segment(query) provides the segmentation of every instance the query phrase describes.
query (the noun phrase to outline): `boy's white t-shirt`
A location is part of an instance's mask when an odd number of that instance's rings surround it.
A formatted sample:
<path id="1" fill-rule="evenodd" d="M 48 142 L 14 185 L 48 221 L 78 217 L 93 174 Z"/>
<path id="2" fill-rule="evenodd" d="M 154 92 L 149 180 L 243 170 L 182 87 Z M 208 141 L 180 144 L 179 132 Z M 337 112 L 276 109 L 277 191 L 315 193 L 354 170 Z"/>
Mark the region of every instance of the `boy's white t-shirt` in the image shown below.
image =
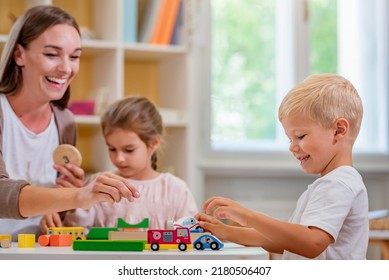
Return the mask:
<path id="1" fill-rule="evenodd" d="M 38 134 L 33 133 L 24 126 L 14 112 L 9 103 L 5 95 L 0 94 L 0 103 L 3 114 L 3 157 L 9 177 L 16 180 L 21 179 L 25 180 L 36 186 L 45 187 L 54 187 L 57 173 L 53 166 L 52 153 L 59 143 L 58 131 L 55 122 L 54 115 L 52 115 L 49 126 L 42 132 Z M 13 241 L 17 241 L 17 233 L 24 233 L 41 234 L 39 223 L 40 223 L 41 216 L 21 220 L 7 219 L 0 219 L 0 233 L 13 234 Z"/>
<path id="2" fill-rule="evenodd" d="M 365 259 L 366 257 L 369 235 L 368 210 L 368 200 L 367 191 L 361 176 L 356 169 L 350 166 L 342 166 L 319 178 L 309 186 L 307 190 L 302 194 L 298 201 L 294 213 L 288 221 L 292 223 L 315 227 L 322 229 L 331 235 L 335 241 L 329 245 L 327 249 L 315 259 L 342 259 L 344 260 Z M 285 251 L 283 255 L 283 259 L 306 259 L 304 257 Z"/>

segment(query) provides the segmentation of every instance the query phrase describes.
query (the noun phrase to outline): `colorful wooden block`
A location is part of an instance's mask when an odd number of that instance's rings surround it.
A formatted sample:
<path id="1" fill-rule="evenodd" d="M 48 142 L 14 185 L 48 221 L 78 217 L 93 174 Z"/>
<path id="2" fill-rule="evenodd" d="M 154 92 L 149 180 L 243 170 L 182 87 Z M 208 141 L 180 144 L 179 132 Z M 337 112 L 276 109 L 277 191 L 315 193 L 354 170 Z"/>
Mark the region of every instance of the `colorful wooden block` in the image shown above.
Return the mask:
<path id="1" fill-rule="evenodd" d="M 18 247 L 21 248 L 35 248 L 35 234 L 18 234 Z"/>
<path id="2" fill-rule="evenodd" d="M 91 228 L 90 229 L 86 239 L 91 240 L 108 240 L 110 230 L 111 231 L 118 231 L 118 229 L 117 228 L 109 227 L 93 227 Z"/>
<path id="3" fill-rule="evenodd" d="M 54 150 L 53 155 L 53 159 L 55 164 L 62 165 L 69 163 L 73 164 L 77 166 L 81 166 L 82 161 L 82 157 L 81 154 L 77 148 L 72 145 L 68 144 L 61 144 Z"/>
<path id="4" fill-rule="evenodd" d="M 75 240 L 86 240 L 86 236 L 84 235 L 84 231 L 85 231 L 84 227 L 49 227 L 47 230 L 47 234 L 52 235 L 58 234 L 59 235 L 72 235 L 74 241 Z"/>
<path id="5" fill-rule="evenodd" d="M 152 244 L 145 244 L 145 249 L 148 250 L 156 251 L 163 250 L 176 250 L 185 251 L 188 249 L 193 249 L 193 245 L 191 244 L 183 244 L 185 243 L 177 244 L 159 244 L 156 243 Z"/>
<path id="6" fill-rule="evenodd" d="M 51 235 L 40 235 L 38 239 L 38 244 L 41 246 L 49 246 L 50 244 L 50 239 Z"/>
<path id="7" fill-rule="evenodd" d="M 72 246 L 72 243 L 73 239 L 72 235 L 66 234 L 61 234 L 59 235 L 51 235 L 50 242 L 50 246 Z"/>
<path id="8" fill-rule="evenodd" d="M 0 247 L 3 248 L 10 248 L 12 243 L 12 235 L 6 234 L 0 234 Z"/>
<path id="9" fill-rule="evenodd" d="M 130 240 L 147 241 L 147 231 L 110 231 L 109 234 L 109 240 Z"/>
<path id="10" fill-rule="evenodd" d="M 74 239 L 72 249 L 78 251 L 134 251 L 143 251 L 145 243 L 144 241 L 139 241 L 117 240 L 75 240 Z"/>
<path id="11" fill-rule="evenodd" d="M 122 218 L 118 218 L 118 226 L 117 226 L 120 230 L 129 229 L 141 229 L 139 228 L 147 229 L 149 226 L 149 220 L 150 219 L 146 218 L 137 224 L 129 224 L 125 222 Z"/>

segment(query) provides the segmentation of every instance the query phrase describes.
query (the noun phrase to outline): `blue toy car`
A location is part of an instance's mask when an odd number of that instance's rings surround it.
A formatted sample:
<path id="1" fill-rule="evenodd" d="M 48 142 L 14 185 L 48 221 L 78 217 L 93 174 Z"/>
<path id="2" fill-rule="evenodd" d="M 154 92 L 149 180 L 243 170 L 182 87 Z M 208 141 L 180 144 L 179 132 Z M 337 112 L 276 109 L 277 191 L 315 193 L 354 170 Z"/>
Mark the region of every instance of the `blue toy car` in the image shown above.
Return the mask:
<path id="1" fill-rule="evenodd" d="M 193 246 L 198 250 L 209 249 L 209 248 L 213 250 L 218 250 L 224 247 L 224 244 L 216 237 L 212 235 L 208 234 L 204 234 L 199 237 L 193 242 Z"/>

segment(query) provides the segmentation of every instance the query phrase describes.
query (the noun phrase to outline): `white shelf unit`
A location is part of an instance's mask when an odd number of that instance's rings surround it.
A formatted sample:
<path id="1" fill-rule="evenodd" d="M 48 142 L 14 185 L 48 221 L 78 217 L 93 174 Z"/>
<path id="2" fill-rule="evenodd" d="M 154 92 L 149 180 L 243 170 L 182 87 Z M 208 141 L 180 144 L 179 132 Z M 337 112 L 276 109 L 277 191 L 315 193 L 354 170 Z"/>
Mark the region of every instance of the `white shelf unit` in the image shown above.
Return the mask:
<path id="1" fill-rule="evenodd" d="M 190 74 L 190 58 L 187 38 L 179 45 L 155 45 L 140 43 L 126 43 L 122 41 L 124 0 L 0 0 L 0 51 L 1 51 L 12 23 L 8 18 L 9 13 L 19 16 L 25 10 L 32 6 L 41 4 L 54 5 L 61 7 L 72 14 L 77 20 L 82 30 L 86 27 L 95 35 L 96 39 L 83 40 L 82 45 L 83 50 L 80 62 L 80 72 L 71 84 L 72 94 L 71 100 L 89 100 L 95 98 L 94 94 L 103 90 L 107 93 L 104 105 L 128 95 L 138 94 L 150 97 L 157 105 L 163 118 L 166 129 L 165 145 L 162 149 L 162 157 L 158 161 L 161 171 L 169 171 L 186 181 L 195 194 L 194 174 L 195 160 L 191 158 L 194 153 L 191 148 L 195 143 L 192 128 L 190 124 L 193 119 L 191 106 Z M 101 134 L 99 116 L 76 116 L 79 134 L 78 147 L 81 151 L 84 159 L 83 166 L 85 170 L 93 172 L 112 169 L 105 144 Z M 189 12 L 190 0 L 183 0 L 185 14 Z"/>

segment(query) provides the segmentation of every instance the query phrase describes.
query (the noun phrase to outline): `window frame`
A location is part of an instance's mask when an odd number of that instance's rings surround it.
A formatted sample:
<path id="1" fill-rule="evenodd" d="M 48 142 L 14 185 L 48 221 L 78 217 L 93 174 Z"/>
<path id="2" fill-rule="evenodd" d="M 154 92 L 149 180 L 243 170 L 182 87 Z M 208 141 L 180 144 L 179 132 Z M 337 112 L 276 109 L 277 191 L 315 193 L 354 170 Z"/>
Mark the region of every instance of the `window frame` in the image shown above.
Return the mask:
<path id="1" fill-rule="evenodd" d="M 287 148 L 283 151 L 277 150 L 263 150 L 232 151 L 216 150 L 211 147 L 211 104 L 212 76 L 211 61 L 212 49 L 210 44 L 204 44 L 202 53 L 203 58 L 201 79 L 203 83 L 201 109 L 199 113 L 200 128 L 199 135 L 200 152 L 199 159 L 199 167 L 207 174 L 234 174 L 279 175 L 281 171 L 286 175 L 299 174 L 303 172 Z M 309 59 L 305 54 L 309 49 L 309 25 L 307 19 L 309 0 L 277 0 L 278 7 L 288 5 L 288 9 L 280 9 L 284 14 L 277 13 L 277 21 L 282 21 L 283 25 L 277 24 L 277 28 L 288 28 L 291 38 L 287 39 L 289 48 L 283 48 L 279 46 L 285 46 L 286 42 L 277 41 L 277 68 L 284 71 L 278 71 L 277 79 L 284 80 L 283 88 L 277 88 L 277 96 L 279 103 L 283 96 L 293 85 L 302 80 L 310 73 Z M 354 153 L 354 165 L 363 172 L 376 173 L 386 173 L 389 168 L 389 153 Z M 202 21 L 205 26 L 211 27 L 212 22 L 210 1 L 205 1 Z M 212 28 L 203 28 L 201 42 L 211 42 Z M 283 59 L 295 60 L 290 64 L 295 66 L 292 70 L 280 67 Z M 386 136 L 388 133 L 389 120 L 386 126 Z M 285 134 L 282 130 L 277 134 Z M 385 102 L 388 109 L 389 103 Z M 292 11 L 290 15 L 287 10 Z M 282 129 L 280 125 L 277 129 Z"/>

